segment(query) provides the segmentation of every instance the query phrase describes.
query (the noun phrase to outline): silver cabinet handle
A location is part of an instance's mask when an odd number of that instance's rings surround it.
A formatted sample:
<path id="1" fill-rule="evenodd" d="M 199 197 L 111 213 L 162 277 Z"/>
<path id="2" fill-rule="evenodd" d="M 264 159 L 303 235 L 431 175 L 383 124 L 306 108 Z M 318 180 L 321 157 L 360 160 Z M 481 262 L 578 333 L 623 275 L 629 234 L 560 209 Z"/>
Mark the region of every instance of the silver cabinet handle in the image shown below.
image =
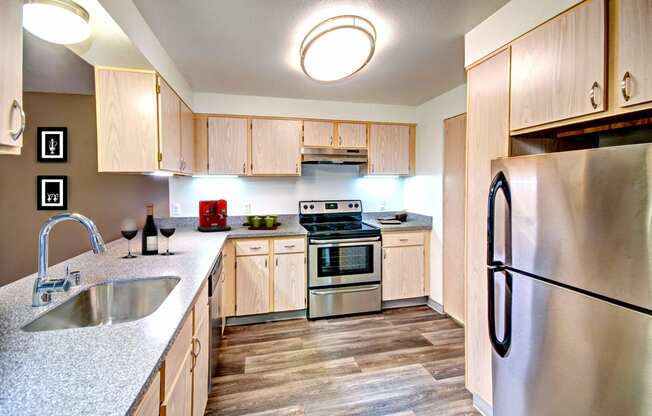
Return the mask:
<path id="1" fill-rule="evenodd" d="M 283 247 L 288 248 L 294 248 L 295 246 L 295 244 L 288 244 L 290 245 L 286 245 Z"/>
<path id="2" fill-rule="evenodd" d="M 250 248 L 250 249 L 255 250 L 261 249 L 263 247 L 261 246 L 253 246 L 251 247 Z"/>
<path id="3" fill-rule="evenodd" d="M 334 137 L 330 136 L 330 146 L 333 146 L 333 138 Z"/>
<path id="4" fill-rule="evenodd" d="M 630 72 L 626 71 L 621 81 L 621 92 L 625 101 L 629 101 L 631 97 L 629 93 L 628 92 L 628 86 L 629 82 L 628 82 L 631 78 Z"/>
<path id="5" fill-rule="evenodd" d="M 18 141 L 25 129 L 26 121 L 26 116 L 24 111 L 21 105 L 18 100 L 14 100 L 12 106 L 12 110 L 16 108 L 19 112 L 21 117 L 21 123 L 19 127 L 16 131 L 10 131 L 10 135 L 13 141 Z"/>
<path id="6" fill-rule="evenodd" d="M 405 238 L 400 238 L 399 241 L 404 242 L 406 242 L 410 240 L 406 238 Z"/>
<path id="7" fill-rule="evenodd" d="M 589 96 L 591 104 L 593 108 L 593 109 L 597 109 L 598 105 L 595 100 L 595 91 L 599 86 L 598 82 L 596 80 L 592 85 L 592 86 L 589 92 Z"/>
<path id="8" fill-rule="evenodd" d="M 387 249 L 383 249 L 383 259 L 386 259 L 387 257 Z"/>
<path id="9" fill-rule="evenodd" d="M 246 163 L 243 163 L 242 168 L 242 173 L 245 174 L 246 172 Z"/>
<path id="10" fill-rule="evenodd" d="M 264 267 L 267 268 L 268 263 L 267 258 L 265 258 Z"/>
<path id="11" fill-rule="evenodd" d="M 342 136 L 339 136 L 339 146 L 342 146 Z"/>
<path id="12" fill-rule="evenodd" d="M 197 338 L 193 337 L 192 342 L 192 347 L 191 354 L 193 358 L 193 363 L 191 368 L 191 372 L 196 367 L 197 359 L 201 353 L 202 346 L 200 340 Z M 195 354 L 194 350 L 195 348 L 195 340 L 199 347 L 199 351 Z"/>
<path id="13" fill-rule="evenodd" d="M 278 257 L 276 257 L 275 260 L 275 265 L 278 266 Z"/>

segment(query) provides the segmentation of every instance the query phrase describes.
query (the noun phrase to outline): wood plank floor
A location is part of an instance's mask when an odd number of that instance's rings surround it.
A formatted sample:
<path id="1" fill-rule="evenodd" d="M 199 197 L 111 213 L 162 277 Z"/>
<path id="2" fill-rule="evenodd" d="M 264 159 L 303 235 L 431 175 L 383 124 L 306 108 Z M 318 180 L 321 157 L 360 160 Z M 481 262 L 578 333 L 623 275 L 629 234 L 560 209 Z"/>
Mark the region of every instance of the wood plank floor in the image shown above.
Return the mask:
<path id="1" fill-rule="evenodd" d="M 386 310 L 379 314 L 316 321 L 296 320 L 243 326 L 227 327 L 223 343 L 211 353 L 219 365 L 205 415 L 272 415 L 276 416 L 301 415 L 335 416 L 340 415 L 392 415 L 409 416 L 432 415 L 444 416 L 461 415 L 480 415 L 473 408 L 470 394 L 464 387 L 464 330 L 451 319 L 424 306 Z"/>

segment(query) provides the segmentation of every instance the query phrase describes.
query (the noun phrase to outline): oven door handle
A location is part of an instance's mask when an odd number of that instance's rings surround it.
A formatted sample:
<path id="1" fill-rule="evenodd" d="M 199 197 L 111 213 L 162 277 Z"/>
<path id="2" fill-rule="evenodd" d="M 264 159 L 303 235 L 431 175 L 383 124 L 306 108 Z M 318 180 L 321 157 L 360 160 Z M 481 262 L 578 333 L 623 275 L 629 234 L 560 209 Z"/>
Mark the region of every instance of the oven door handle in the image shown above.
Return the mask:
<path id="1" fill-rule="evenodd" d="M 315 295 L 329 295 L 345 293 L 349 293 L 371 291 L 376 290 L 380 288 L 380 285 L 376 284 L 377 285 L 358 286 L 360 287 L 350 288 L 327 289 L 325 290 L 311 290 L 311 293 Z"/>
<path id="2" fill-rule="evenodd" d="M 322 245 L 323 244 L 338 244 L 342 243 L 365 242 L 371 242 L 380 241 L 381 237 L 379 235 L 378 237 L 366 238 L 360 238 L 340 239 L 324 240 L 320 240 L 310 239 L 309 243 L 312 244 Z"/>

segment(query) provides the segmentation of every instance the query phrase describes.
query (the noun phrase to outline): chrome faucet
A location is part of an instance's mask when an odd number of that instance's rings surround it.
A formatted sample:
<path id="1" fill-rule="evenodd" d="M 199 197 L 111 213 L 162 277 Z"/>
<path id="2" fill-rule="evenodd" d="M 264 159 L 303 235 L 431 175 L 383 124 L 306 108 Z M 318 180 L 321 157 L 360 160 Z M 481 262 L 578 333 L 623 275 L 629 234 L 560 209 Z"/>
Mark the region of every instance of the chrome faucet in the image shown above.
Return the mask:
<path id="1" fill-rule="evenodd" d="M 38 274 L 34 284 L 32 306 L 37 307 L 47 305 L 51 300 L 51 293 L 58 291 L 68 291 L 71 286 L 77 286 L 80 282 L 80 276 L 79 272 L 69 272 L 66 267 L 66 276 L 61 279 L 47 279 L 48 257 L 48 246 L 49 234 L 52 229 L 57 223 L 65 221 L 76 221 L 83 225 L 89 234 L 92 249 L 95 254 L 105 253 L 106 249 L 104 242 L 94 222 L 85 216 L 78 213 L 63 213 L 51 217 L 41 227 L 38 240 Z"/>

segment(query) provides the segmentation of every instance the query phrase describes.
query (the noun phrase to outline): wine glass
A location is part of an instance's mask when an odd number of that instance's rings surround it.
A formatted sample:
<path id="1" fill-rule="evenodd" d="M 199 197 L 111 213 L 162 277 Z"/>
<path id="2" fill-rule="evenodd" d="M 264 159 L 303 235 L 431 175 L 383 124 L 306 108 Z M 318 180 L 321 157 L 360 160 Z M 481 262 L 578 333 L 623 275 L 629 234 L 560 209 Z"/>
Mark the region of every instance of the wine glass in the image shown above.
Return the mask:
<path id="1" fill-rule="evenodd" d="M 169 240 L 171 236 L 175 233 L 175 228 L 171 226 L 167 225 L 162 225 L 160 229 L 161 234 L 165 237 L 166 237 L 166 250 L 163 254 L 162 252 L 161 255 L 170 256 L 168 255 L 173 255 L 176 253 L 170 252 L 169 247 Z"/>
<path id="2" fill-rule="evenodd" d="M 131 240 L 137 235 L 138 231 L 136 221 L 130 218 L 127 218 L 122 222 L 121 231 L 122 236 L 128 241 L 128 254 L 121 258 L 128 259 L 132 259 L 138 256 L 133 255 L 131 251 Z"/>

